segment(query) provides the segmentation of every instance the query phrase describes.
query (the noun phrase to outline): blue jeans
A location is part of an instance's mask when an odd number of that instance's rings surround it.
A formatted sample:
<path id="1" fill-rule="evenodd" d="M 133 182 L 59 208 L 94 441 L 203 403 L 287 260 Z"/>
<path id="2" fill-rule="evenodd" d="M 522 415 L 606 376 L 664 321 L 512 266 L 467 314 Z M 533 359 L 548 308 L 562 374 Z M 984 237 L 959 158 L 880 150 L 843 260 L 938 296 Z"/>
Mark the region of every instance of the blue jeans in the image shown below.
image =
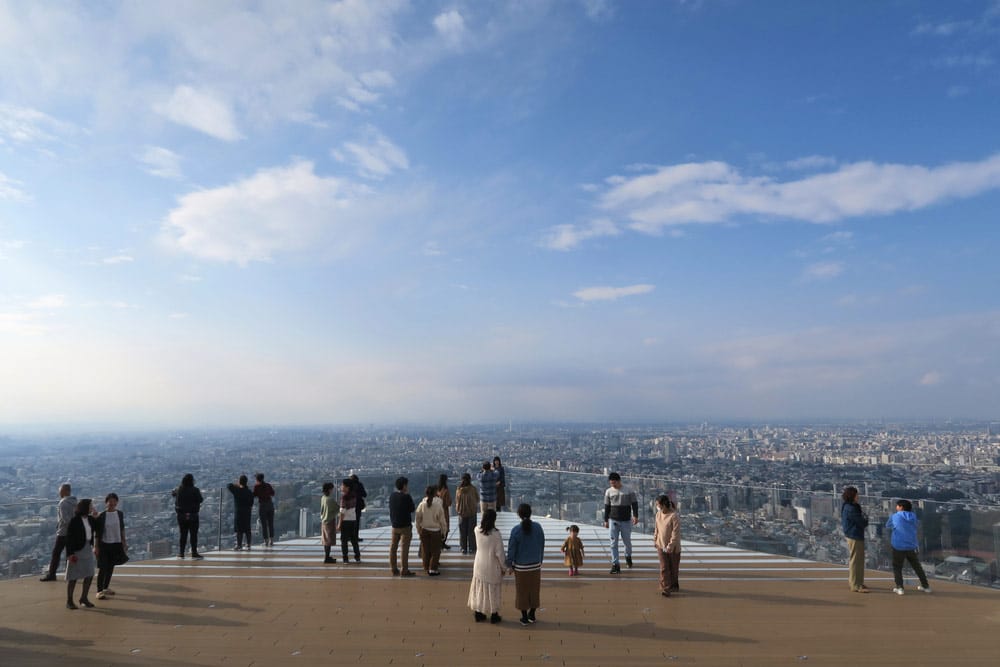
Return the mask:
<path id="1" fill-rule="evenodd" d="M 611 519 L 609 522 L 609 534 L 611 543 L 612 565 L 619 566 L 619 535 L 625 545 L 625 553 L 626 557 L 631 557 L 632 553 L 632 543 L 631 539 L 632 525 L 631 520 L 619 521 Z"/>

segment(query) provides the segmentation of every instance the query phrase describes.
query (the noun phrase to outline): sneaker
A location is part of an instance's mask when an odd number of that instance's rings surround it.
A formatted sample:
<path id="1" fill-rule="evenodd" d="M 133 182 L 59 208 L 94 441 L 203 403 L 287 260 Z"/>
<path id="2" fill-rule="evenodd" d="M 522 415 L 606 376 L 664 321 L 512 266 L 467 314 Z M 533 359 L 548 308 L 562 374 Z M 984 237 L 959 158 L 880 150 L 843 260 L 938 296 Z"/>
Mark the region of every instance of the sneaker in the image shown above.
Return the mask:
<path id="1" fill-rule="evenodd" d="M 492 624 L 496 624 L 501 622 L 501 616 L 497 613 L 493 613 L 490 617 L 490 623 Z"/>
<path id="2" fill-rule="evenodd" d="M 201 555 L 196 553 L 192 554 L 191 558 L 194 560 L 203 560 L 204 558 L 205 557 Z"/>
<path id="3" fill-rule="evenodd" d="M 449 550 L 453 547 L 450 545 L 446 544 L 442 544 L 442 546 L 445 550 Z"/>
<path id="4" fill-rule="evenodd" d="M 393 570 L 392 568 L 392 576 L 400 576 L 400 571 L 398 568 L 394 568 Z"/>
<path id="5" fill-rule="evenodd" d="M 628 568 L 632 568 L 633 566 L 632 556 L 626 556 L 626 564 Z"/>
<path id="6" fill-rule="evenodd" d="M 487 620 L 487 616 L 485 614 L 475 610 L 474 615 L 474 619 L 477 623 L 481 622 L 485 622 Z"/>
<path id="7" fill-rule="evenodd" d="M 892 592 L 898 595 L 904 595 L 904 589 L 901 587 L 893 587 Z"/>
<path id="8" fill-rule="evenodd" d="M 68 600 L 66 604 L 66 608 L 70 610 L 76 610 L 79 608 L 72 602 L 74 601 Z"/>
<path id="9" fill-rule="evenodd" d="M 671 592 L 668 590 L 664 590 L 660 592 L 663 597 L 669 597 L 671 596 Z"/>
<path id="10" fill-rule="evenodd" d="M 105 589 L 104 591 L 105 595 L 109 596 L 113 596 L 116 594 L 114 590 L 110 589 Z"/>
<path id="11" fill-rule="evenodd" d="M 92 602 L 85 598 L 81 598 L 79 602 L 80 602 L 80 604 L 87 608 L 94 608 L 95 606 Z"/>
<path id="12" fill-rule="evenodd" d="M 523 626 L 528 626 L 530 623 L 529 618 L 528 620 L 527 616 L 522 616 L 520 620 L 520 624 Z"/>
<path id="13" fill-rule="evenodd" d="M 39 581 L 44 582 L 56 581 L 58 579 L 53 575 L 45 575 L 39 579 Z"/>
<path id="14" fill-rule="evenodd" d="M 528 613 L 528 619 L 529 623 L 533 624 L 536 622 L 535 611 L 531 609 Z"/>
<path id="15" fill-rule="evenodd" d="M 99 591 L 95 597 L 99 600 L 105 600 L 106 598 L 106 593 L 103 591 Z"/>
<path id="16" fill-rule="evenodd" d="M 185 554 L 182 553 L 177 556 L 178 559 L 184 559 L 186 558 Z"/>
<path id="17" fill-rule="evenodd" d="M 928 594 L 932 593 L 932 589 L 928 586 L 919 586 L 918 585 L 917 590 Z"/>
<path id="18" fill-rule="evenodd" d="M 403 577 L 412 577 L 417 576 L 415 572 L 408 570 L 406 570 L 402 572 L 400 576 Z"/>
<path id="19" fill-rule="evenodd" d="M 240 545 L 234 547 L 234 551 L 242 551 L 243 547 Z"/>
<path id="20" fill-rule="evenodd" d="M 611 570 L 610 568 L 609 574 L 616 575 L 614 574 L 619 574 L 621 573 L 621 569 L 619 565 L 612 565 Z"/>
<path id="21" fill-rule="evenodd" d="M 428 576 L 440 576 L 441 573 L 440 572 L 435 570 L 432 570 L 428 572 Z"/>
<path id="22" fill-rule="evenodd" d="M 323 562 L 325 563 L 323 564 L 330 564 L 335 563 L 337 562 L 335 558 L 331 557 L 325 557 Z"/>

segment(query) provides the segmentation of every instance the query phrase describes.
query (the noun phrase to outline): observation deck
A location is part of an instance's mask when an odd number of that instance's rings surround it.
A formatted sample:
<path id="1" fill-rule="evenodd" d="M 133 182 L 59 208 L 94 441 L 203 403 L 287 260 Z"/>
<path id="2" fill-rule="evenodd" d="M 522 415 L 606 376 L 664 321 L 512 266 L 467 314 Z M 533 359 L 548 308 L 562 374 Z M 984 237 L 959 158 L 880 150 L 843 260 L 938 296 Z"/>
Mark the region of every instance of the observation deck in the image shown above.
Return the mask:
<path id="1" fill-rule="evenodd" d="M 362 564 L 339 562 L 324 566 L 318 538 L 295 539 L 248 551 L 208 551 L 203 561 L 168 559 L 131 563 L 116 569 L 112 586 L 118 594 L 91 609 L 65 610 L 65 583 L 39 583 L 36 577 L 0 582 L 0 662 L 4 665 L 349 665 L 511 665 L 620 666 L 678 664 L 721 665 L 992 665 L 1000 654 L 1000 591 L 932 580 L 933 594 L 919 593 L 908 576 L 906 596 L 892 594 L 891 574 L 868 571 L 869 595 L 849 592 L 846 567 L 713 545 L 684 541 L 680 573 L 681 592 L 665 599 L 658 592 L 658 563 L 651 536 L 634 532 L 633 568 L 609 576 L 609 544 L 604 528 L 580 525 L 587 556 L 579 577 L 568 577 L 559 550 L 570 522 L 540 518 L 547 539 L 538 624 L 519 626 L 512 577 L 505 578 L 502 624 L 475 623 L 466 604 L 474 557 L 460 554 L 455 524 L 441 562 L 442 577 L 393 578 L 388 566 L 389 528 L 362 529 Z M 500 513 L 498 527 L 506 538 L 518 517 Z M 417 539 L 411 547 L 411 569 L 420 572 Z"/>

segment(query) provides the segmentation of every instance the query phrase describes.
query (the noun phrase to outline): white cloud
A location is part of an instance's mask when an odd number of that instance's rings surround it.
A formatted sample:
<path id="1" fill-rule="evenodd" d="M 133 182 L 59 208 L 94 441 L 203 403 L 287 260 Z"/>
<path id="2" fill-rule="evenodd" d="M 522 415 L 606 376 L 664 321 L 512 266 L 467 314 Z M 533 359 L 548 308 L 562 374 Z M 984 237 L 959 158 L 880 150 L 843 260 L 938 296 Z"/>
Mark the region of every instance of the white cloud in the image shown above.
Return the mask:
<path id="1" fill-rule="evenodd" d="M 228 103 L 211 92 L 200 91 L 186 85 L 181 85 L 176 87 L 170 97 L 165 101 L 154 105 L 154 110 L 175 123 L 189 127 L 221 140 L 234 141 L 244 138 L 237 127 L 233 113 Z"/>
<path id="2" fill-rule="evenodd" d="M 405 152 L 374 128 L 369 127 L 364 140 L 344 143 L 341 151 L 334 151 L 333 155 L 339 160 L 353 164 L 361 177 L 373 179 L 382 179 L 398 170 L 405 170 L 409 168 L 409 162 Z"/>
<path id="3" fill-rule="evenodd" d="M 66 302 L 65 296 L 61 294 L 52 294 L 42 296 L 29 303 L 28 308 L 35 310 L 48 310 L 61 308 L 65 306 Z"/>
<path id="4" fill-rule="evenodd" d="M 112 265 L 116 264 L 129 263 L 134 262 L 134 257 L 128 255 L 122 254 L 111 256 L 105 258 L 101 260 L 103 264 Z"/>
<path id="5" fill-rule="evenodd" d="M 29 198 L 27 194 L 21 189 L 22 182 L 9 178 L 0 171 L 0 200 L 4 200 L 23 201 Z"/>
<path id="6" fill-rule="evenodd" d="M 829 156 L 812 155 L 792 160 L 785 163 L 786 168 L 793 170 L 814 170 L 836 166 L 838 161 L 834 158 Z"/>
<path id="7" fill-rule="evenodd" d="M 343 251 L 352 244 L 351 213 L 356 201 L 366 191 L 341 179 L 316 176 L 312 162 L 302 161 L 287 166 L 261 170 L 252 176 L 228 185 L 188 194 L 180 198 L 178 206 L 169 212 L 162 226 L 162 239 L 168 246 L 202 259 L 243 264 L 255 261 L 270 261 L 276 253 L 303 251 L 321 244 L 327 250 Z"/>
<path id="8" fill-rule="evenodd" d="M 436 30 L 449 45 L 454 46 L 460 45 L 467 33 L 464 19 L 460 13 L 453 9 L 436 16 L 433 20 L 433 24 Z"/>
<path id="9" fill-rule="evenodd" d="M 786 218 L 814 223 L 829 223 L 848 218 L 891 214 L 923 208 L 949 199 L 970 197 L 1000 187 L 1000 153 L 977 162 L 957 162 L 937 167 L 863 162 L 843 165 L 837 170 L 782 182 L 766 176 L 750 176 L 723 162 L 690 163 L 656 168 L 654 172 L 632 177 L 613 176 L 605 180 L 610 187 L 597 202 L 603 210 L 630 220 L 630 227 L 644 233 L 659 234 L 665 227 L 696 223 L 722 223 L 745 216 Z"/>
<path id="10" fill-rule="evenodd" d="M 943 377 L 941 373 L 937 371 L 931 371 L 924 374 L 920 380 L 920 386 L 933 386 L 938 384 L 942 381 Z"/>
<path id="11" fill-rule="evenodd" d="M 821 240 L 830 243 L 846 243 L 853 240 L 854 234 L 850 231 L 839 231 L 824 236 Z"/>
<path id="12" fill-rule="evenodd" d="M 177 180 L 181 178 L 182 174 L 180 166 L 180 156 L 169 149 L 157 146 L 147 146 L 141 155 L 138 157 L 139 161 L 146 165 L 145 170 L 150 174 L 164 178 Z"/>
<path id="13" fill-rule="evenodd" d="M 655 289 L 655 286 L 650 284 L 639 284 L 623 287 L 617 287 L 603 286 L 583 288 L 573 292 L 573 296 L 582 301 L 591 301 L 616 300 L 624 297 L 649 293 Z"/>
<path id="14" fill-rule="evenodd" d="M 72 125 L 58 120 L 49 115 L 35 109 L 7 104 L 0 104 L 0 144 L 8 143 L 23 144 L 54 141 L 56 134 L 69 132 L 74 129 Z"/>
<path id="15" fill-rule="evenodd" d="M 607 219 L 596 219 L 585 225 L 579 226 L 568 224 L 558 225 L 549 229 L 543 238 L 541 244 L 545 247 L 555 250 L 570 250 L 577 247 L 586 240 L 607 236 L 616 236 L 622 233 L 613 222 Z"/>
<path id="16" fill-rule="evenodd" d="M 844 270 L 843 262 L 831 261 L 829 262 L 820 262 L 809 265 L 803 272 L 803 278 L 807 280 L 828 280 L 836 277 L 842 274 Z"/>

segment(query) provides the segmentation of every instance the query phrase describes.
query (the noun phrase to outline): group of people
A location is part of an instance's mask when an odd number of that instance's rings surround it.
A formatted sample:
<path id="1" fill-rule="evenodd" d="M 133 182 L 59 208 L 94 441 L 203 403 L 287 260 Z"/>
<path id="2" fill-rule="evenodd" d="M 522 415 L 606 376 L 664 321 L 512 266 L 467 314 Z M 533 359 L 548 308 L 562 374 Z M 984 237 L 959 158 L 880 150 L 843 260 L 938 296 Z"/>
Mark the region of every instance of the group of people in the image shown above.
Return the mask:
<path id="1" fill-rule="evenodd" d="M 892 592 L 898 595 L 905 595 L 902 571 L 904 563 L 909 563 L 920 581 L 917 590 L 926 593 L 931 593 L 929 582 L 918 556 L 918 542 L 917 538 L 918 518 L 912 510 L 912 503 L 906 499 L 899 499 L 896 503 L 895 512 L 888 517 L 885 527 L 891 530 L 890 540 L 894 585 Z M 858 501 L 859 493 L 855 486 L 847 486 L 842 493 L 841 522 L 843 532 L 847 541 L 849 557 L 849 585 L 851 591 L 866 594 L 871 591 L 864 583 L 865 570 L 865 534 L 870 520 Z"/>
<path id="2" fill-rule="evenodd" d="M 116 593 L 110 587 L 115 566 L 128 561 L 124 514 L 118 507 L 119 497 L 114 493 L 109 493 L 105 498 L 105 510 L 99 513 L 90 498 L 78 500 L 73 497 L 70 483 L 63 483 L 59 489 L 60 502 L 57 507 L 57 534 L 48 569 L 41 578 L 42 582 L 56 581 L 56 574 L 63 552 L 67 554 L 67 567 L 66 571 L 67 593 L 66 607 L 71 610 L 79 609 L 74 599 L 77 582 L 82 581 L 79 604 L 90 609 L 96 605 L 88 598 L 96 574 L 97 578 L 97 599 L 104 600 Z"/>
<path id="3" fill-rule="evenodd" d="M 337 534 L 341 535 L 342 559 L 345 564 L 349 562 L 349 546 L 353 548 L 354 559 L 357 564 L 361 562 L 359 529 L 360 530 L 361 513 L 366 507 L 367 490 L 355 473 L 341 481 L 339 494 L 334 493 L 335 485 L 331 482 L 323 483 L 320 504 L 321 540 L 324 550 L 324 563 L 337 563 L 336 557 L 331 556 L 331 549 L 336 546 Z"/>

